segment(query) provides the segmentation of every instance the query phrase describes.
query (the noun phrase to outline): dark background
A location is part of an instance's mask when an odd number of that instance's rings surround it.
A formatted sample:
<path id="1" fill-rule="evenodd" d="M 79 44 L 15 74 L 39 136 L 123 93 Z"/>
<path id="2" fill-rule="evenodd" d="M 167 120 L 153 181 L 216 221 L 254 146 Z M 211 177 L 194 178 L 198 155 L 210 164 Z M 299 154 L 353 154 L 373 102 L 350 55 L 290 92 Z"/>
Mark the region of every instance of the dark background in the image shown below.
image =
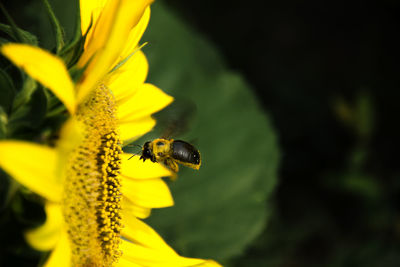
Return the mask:
<path id="1" fill-rule="evenodd" d="M 399 86 L 399 3 L 395 1 L 366 2 L 362 1 L 254 1 L 250 2 L 180 1 L 168 0 L 167 4 L 178 10 L 181 16 L 215 44 L 233 69 L 240 71 L 253 86 L 264 108 L 272 117 L 277 130 L 282 151 L 282 159 L 279 174 L 279 183 L 275 196 L 275 210 L 271 222 L 257 242 L 236 261 L 239 266 L 399 266 L 400 225 L 399 208 L 400 189 L 398 156 L 399 138 L 398 116 Z"/>

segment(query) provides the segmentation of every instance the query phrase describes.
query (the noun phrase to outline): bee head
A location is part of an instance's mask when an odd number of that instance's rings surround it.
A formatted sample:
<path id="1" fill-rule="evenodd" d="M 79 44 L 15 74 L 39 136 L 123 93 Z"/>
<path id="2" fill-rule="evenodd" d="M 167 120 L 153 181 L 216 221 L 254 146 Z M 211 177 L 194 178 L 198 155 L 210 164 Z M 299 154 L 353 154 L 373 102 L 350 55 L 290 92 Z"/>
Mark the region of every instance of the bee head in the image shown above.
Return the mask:
<path id="1" fill-rule="evenodd" d="M 143 159 L 143 163 L 146 159 L 149 159 L 154 162 L 155 161 L 154 157 L 150 148 L 150 142 L 146 142 L 143 147 L 142 150 L 142 154 L 140 158 L 141 159 Z"/>

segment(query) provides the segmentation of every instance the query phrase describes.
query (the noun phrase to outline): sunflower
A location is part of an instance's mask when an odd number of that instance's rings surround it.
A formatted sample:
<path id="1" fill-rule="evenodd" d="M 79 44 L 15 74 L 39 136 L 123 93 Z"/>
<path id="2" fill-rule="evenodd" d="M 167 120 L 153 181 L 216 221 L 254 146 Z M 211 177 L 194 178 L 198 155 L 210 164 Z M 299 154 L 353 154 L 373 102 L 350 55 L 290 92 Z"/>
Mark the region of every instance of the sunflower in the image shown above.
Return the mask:
<path id="1" fill-rule="evenodd" d="M 26 239 L 35 250 L 52 251 L 44 266 L 219 266 L 215 261 L 181 257 L 163 241 L 155 231 L 141 220 L 149 216 L 152 208 L 160 208 L 173 205 L 171 194 L 162 177 L 171 175 L 170 171 L 160 165 L 149 162 L 141 162 L 136 156 L 128 162 L 130 155 L 122 151 L 122 144 L 131 141 L 152 129 L 156 122 L 149 116 L 174 100 L 152 84 L 145 83 L 148 67 L 146 58 L 137 45 L 147 25 L 150 16 L 149 1 L 143 0 L 81 1 L 80 3 L 81 13 L 81 31 L 86 34 L 83 52 L 73 68 L 83 70 L 77 81 L 73 81 L 63 60 L 40 48 L 23 44 L 6 44 L 1 47 L 2 54 L 53 93 L 64 105 L 69 113 L 69 118 L 60 129 L 59 138 L 53 146 L 29 142 L 8 140 L 0 141 L 0 167 L 27 188 L 43 197 L 47 218 L 43 225 L 26 233 Z"/>

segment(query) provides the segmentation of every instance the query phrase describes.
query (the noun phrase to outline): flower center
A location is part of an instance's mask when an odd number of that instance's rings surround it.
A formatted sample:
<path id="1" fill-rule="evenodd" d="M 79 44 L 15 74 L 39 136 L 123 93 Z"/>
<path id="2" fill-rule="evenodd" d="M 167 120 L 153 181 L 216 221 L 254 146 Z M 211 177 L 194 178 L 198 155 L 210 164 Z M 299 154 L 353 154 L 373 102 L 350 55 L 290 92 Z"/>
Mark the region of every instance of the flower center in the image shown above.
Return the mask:
<path id="1" fill-rule="evenodd" d="M 88 100 L 79 107 L 77 115 L 78 121 L 82 123 L 84 137 L 82 142 L 71 154 L 68 165 L 63 202 L 63 211 L 70 240 L 73 266 L 110 266 L 120 257 L 121 253 L 118 249 L 120 241 L 121 221 L 120 211 L 121 207 L 121 199 L 119 170 L 121 163 L 120 155 L 122 151 L 116 125 L 114 97 L 106 86 L 100 85 L 92 94 Z"/>

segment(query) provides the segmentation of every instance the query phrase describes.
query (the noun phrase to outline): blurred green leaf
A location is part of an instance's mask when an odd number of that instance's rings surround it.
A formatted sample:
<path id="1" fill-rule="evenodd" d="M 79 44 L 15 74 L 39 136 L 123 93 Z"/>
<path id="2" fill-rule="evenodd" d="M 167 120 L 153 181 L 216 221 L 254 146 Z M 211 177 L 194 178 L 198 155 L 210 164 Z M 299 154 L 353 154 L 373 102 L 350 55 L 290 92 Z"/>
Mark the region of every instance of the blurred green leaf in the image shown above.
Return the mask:
<path id="1" fill-rule="evenodd" d="M 358 95 L 356 102 L 356 111 L 357 123 L 356 125 L 359 136 L 368 140 L 371 135 L 372 135 L 374 126 L 374 106 L 372 97 L 368 91 L 361 91 Z"/>
<path id="2" fill-rule="evenodd" d="M 9 130 L 11 135 L 15 138 L 27 139 L 31 139 L 35 136 L 31 136 L 32 132 L 31 129 L 39 129 L 45 117 L 47 108 L 47 99 L 43 89 L 40 85 L 31 95 L 27 103 L 21 106 L 14 112 L 12 114 L 9 119 Z"/>
<path id="3" fill-rule="evenodd" d="M 0 106 L 2 106 L 4 111 L 7 112 L 10 110 L 16 91 L 13 83 L 11 79 L 7 73 L 1 69 L 0 70 Z"/>
<path id="4" fill-rule="evenodd" d="M 0 45 L 7 44 L 5 43 L 9 43 L 9 40 L 5 38 L 1 38 L 0 36 Z"/>
<path id="5" fill-rule="evenodd" d="M 92 23 L 90 24 L 88 29 L 86 33 L 82 33 L 81 30 L 80 23 L 81 25 L 80 19 L 80 15 L 77 15 L 77 22 L 75 26 L 73 37 L 71 41 L 66 44 L 60 52 L 59 55 L 63 58 L 67 65 L 67 68 L 71 68 L 74 64 L 75 65 L 83 51 L 84 44 L 88 33 L 90 28 L 92 27 Z M 79 13 L 79 9 L 77 6 L 76 13 L 80 14 Z"/>
<path id="6" fill-rule="evenodd" d="M 37 40 L 36 36 L 15 26 L 12 26 L 0 23 L 0 31 L 1 31 L 5 33 L 12 38 L 13 41 L 15 41 L 29 44 L 37 46 L 38 44 L 38 40 Z"/>
<path id="7" fill-rule="evenodd" d="M 43 0 L 43 2 L 46 8 L 46 10 L 51 22 L 52 22 L 54 33 L 55 31 L 56 43 L 56 52 L 59 53 L 62 49 L 64 46 L 64 31 L 61 26 L 48 0 Z"/>
<path id="8" fill-rule="evenodd" d="M 354 196 L 363 197 L 365 203 L 377 201 L 383 197 L 383 189 L 384 189 L 379 180 L 375 177 L 366 173 L 349 170 L 349 171 L 342 173 L 332 173 L 326 176 L 324 180 L 323 180 L 326 185 L 331 188 L 336 188 L 340 192 L 350 192 Z"/>
<path id="9" fill-rule="evenodd" d="M 353 130 L 361 142 L 367 142 L 373 133 L 374 129 L 374 123 L 375 115 L 374 104 L 370 91 L 363 90 L 358 92 L 354 101 L 350 103 L 341 97 L 335 99 L 334 108 L 336 115 L 340 120 L 343 123 L 352 130 Z"/>
<path id="10" fill-rule="evenodd" d="M 2 106 L 0 106 L 0 139 L 2 139 L 6 137 L 7 136 L 7 132 L 8 116 L 4 110 Z"/>
<path id="11" fill-rule="evenodd" d="M 358 194 L 365 197 L 366 199 L 370 199 L 374 200 L 378 199 L 383 196 L 382 195 L 382 190 L 380 185 L 377 180 L 373 177 L 368 177 L 370 176 L 360 173 L 350 173 L 346 176 L 344 176 L 344 180 L 343 185 L 346 189 L 356 194 Z"/>
<path id="12" fill-rule="evenodd" d="M 192 29 L 188 27 L 158 1 L 152 10 L 152 17 L 147 32 L 142 40 L 150 43 L 144 49 L 150 63 L 149 80 L 175 97 L 188 98 L 197 105 L 198 114 L 192 125 L 192 131 L 185 136 L 185 140 L 198 140 L 195 144 L 202 153 L 202 168 L 197 172 L 182 166 L 177 182 L 170 184 L 175 201 L 175 207 L 155 211 L 149 221 L 175 249 L 187 256 L 212 258 L 222 261 L 242 252 L 264 228 L 269 216 L 267 200 L 275 186 L 279 155 L 275 134 L 268 117 L 262 110 L 250 87 L 239 74 L 228 70 L 215 48 Z M 146 138 L 155 138 L 154 133 Z"/>
<path id="13" fill-rule="evenodd" d="M 28 76 L 25 77 L 23 85 L 22 90 L 19 91 L 16 96 L 15 100 L 13 104 L 13 109 L 16 110 L 21 106 L 30 101 L 31 96 L 38 86 L 35 80 Z"/>

